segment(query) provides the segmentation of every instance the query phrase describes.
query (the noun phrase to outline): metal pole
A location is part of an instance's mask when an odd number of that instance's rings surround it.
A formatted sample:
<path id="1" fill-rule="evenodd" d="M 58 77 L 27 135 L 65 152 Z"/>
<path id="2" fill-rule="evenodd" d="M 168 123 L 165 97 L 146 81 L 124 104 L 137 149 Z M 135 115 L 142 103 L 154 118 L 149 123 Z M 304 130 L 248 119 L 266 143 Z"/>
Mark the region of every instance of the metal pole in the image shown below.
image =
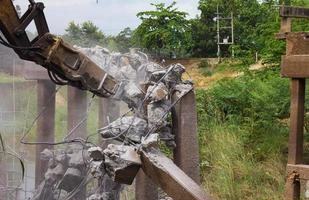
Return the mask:
<path id="1" fill-rule="evenodd" d="M 216 17 L 217 25 L 217 44 L 218 48 L 217 52 L 218 62 L 220 62 L 220 57 L 221 53 L 220 50 L 221 52 L 220 47 L 220 17 L 219 10 L 219 6 L 217 3 L 217 19 Z"/>
<path id="2" fill-rule="evenodd" d="M 231 25 L 232 39 L 232 44 L 233 46 L 235 42 L 234 35 L 234 15 L 232 11 L 231 14 Z M 232 58 L 234 58 L 235 57 L 234 52 L 234 48 L 232 45 Z"/>
<path id="3" fill-rule="evenodd" d="M 55 88 L 56 90 L 55 84 L 48 80 L 37 80 L 37 108 L 38 112 L 44 111 L 40 118 L 38 119 L 37 126 L 37 142 L 54 142 L 55 120 Z M 35 185 L 38 186 L 44 178 L 45 171 L 48 167 L 48 161 L 43 161 L 40 159 L 40 155 L 43 150 L 47 148 L 52 149 L 52 146 L 44 145 L 36 145 L 36 155 L 35 178 Z"/>

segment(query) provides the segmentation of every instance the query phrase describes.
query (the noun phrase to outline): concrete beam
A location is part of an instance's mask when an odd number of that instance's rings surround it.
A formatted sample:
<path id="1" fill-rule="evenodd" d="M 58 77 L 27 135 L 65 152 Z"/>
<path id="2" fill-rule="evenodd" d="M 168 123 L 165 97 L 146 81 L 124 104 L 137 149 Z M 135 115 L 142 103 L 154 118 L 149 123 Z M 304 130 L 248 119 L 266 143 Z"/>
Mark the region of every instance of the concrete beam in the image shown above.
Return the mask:
<path id="1" fill-rule="evenodd" d="M 191 91 L 180 100 L 173 110 L 172 114 L 173 122 L 173 131 L 176 137 L 176 144 L 177 146 L 174 151 L 174 160 L 175 164 L 197 183 L 200 184 L 200 179 L 199 156 L 199 149 L 197 127 L 197 119 L 196 104 L 195 95 L 194 91 Z M 177 101 L 179 97 L 176 93 L 173 97 L 173 101 Z"/>
<path id="2" fill-rule="evenodd" d="M 103 98 L 99 98 L 99 111 L 98 115 L 99 119 L 98 124 L 99 128 L 107 126 L 109 123 L 114 121 L 119 118 L 120 114 L 120 107 L 119 102 L 112 99 Z M 109 176 L 104 176 L 103 180 L 103 191 L 101 192 L 109 192 L 112 200 L 119 200 L 120 198 L 120 190 L 121 188 L 120 184 L 115 183 Z M 101 141 L 101 146 L 104 150 L 110 143 L 110 141 Z M 101 140 L 101 136 L 99 134 L 99 141 Z"/>
<path id="3" fill-rule="evenodd" d="M 143 171 L 144 170 L 140 170 L 136 178 L 135 185 L 135 196 L 136 200 L 158 200 L 158 188 L 156 184 L 147 176 L 145 174 Z"/>
<path id="4" fill-rule="evenodd" d="M 67 96 L 68 100 L 67 113 L 68 114 L 67 118 L 68 122 L 67 127 L 69 133 L 74 127 L 78 126 L 70 136 L 69 135 L 69 139 L 73 139 L 78 137 L 80 138 L 84 138 L 84 140 L 87 136 L 87 121 L 86 121 L 79 126 L 79 124 L 85 117 L 87 113 L 87 92 L 70 86 L 68 86 Z"/>
<path id="5" fill-rule="evenodd" d="M 205 193 L 201 187 L 178 167 L 173 163 L 173 161 L 168 158 L 162 153 L 158 150 L 154 148 L 149 149 L 141 151 L 142 167 L 143 170 L 151 179 L 153 181 L 162 188 L 162 190 L 166 192 L 169 196 L 175 200 L 210 200 L 212 199 L 209 195 Z M 149 196 L 144 196 L 144 200 L 152 199 L 149 193 Z"/>

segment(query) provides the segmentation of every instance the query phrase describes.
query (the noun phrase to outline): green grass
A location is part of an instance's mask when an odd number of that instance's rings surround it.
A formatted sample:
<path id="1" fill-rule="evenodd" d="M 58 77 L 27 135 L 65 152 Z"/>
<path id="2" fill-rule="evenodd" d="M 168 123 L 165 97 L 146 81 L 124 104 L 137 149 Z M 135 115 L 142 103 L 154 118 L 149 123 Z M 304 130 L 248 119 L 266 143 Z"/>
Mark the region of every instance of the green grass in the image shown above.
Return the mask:
<path id="1" fill-rule="evenodd" d="M 217 82 L 211 89 L 197 91 L 198 124 L 200 140 L 201 167 L 203 179 L 203 184 L 208 191 L 217 199 L 236 200 L 240 199 L 251 200 L 257 200 L 283 199 L 284 195 L 285 175 L 285 170 L 287 154 L 288 131 L 288 127 L 286 122 L 289 115 L 289 82 L 279 76 L 279 68 L 272 68 L 257 72 L 251 72 L 245 71 L 244 76 L 232 79 L 227 79 Z M 247 66 L 241 66 L 245 69 Z"/>
<path id="2" fill-rule="evenodd" d="M 260 162 L 254 158 L 254 152 L 248 151 L 244 144 L 239 130 L 221 125 L 217 125 L 210 129 L 208 133 L 206 134 L 201 133 L 200 141 L 201 145 L 202 170 L 203 178 L 203 184 L 208 192 L 209 190 L 216 199 L 236 200 L 243 199 L 253 200 L 262 199 L 268 200 L 273 199 L 283 199 L 285 176 L 284 177 L 285 166 L 281 159 L 282 155 L 275 154 L 271 155 L 267 155 L 267 159 Z"/>

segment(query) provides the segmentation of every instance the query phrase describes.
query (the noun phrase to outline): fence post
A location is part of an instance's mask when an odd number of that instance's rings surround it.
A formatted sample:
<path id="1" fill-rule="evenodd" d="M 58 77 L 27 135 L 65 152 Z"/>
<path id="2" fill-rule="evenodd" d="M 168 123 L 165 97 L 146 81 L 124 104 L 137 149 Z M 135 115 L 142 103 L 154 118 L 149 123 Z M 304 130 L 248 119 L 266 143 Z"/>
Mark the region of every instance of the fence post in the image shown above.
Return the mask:
<path id="1" fill-rule="evenodd" d="M 37 142 L 54 142 L 55 120 L 55 84 L 48 80 L 37 80 L 37 109 L 39 113 L 44 110 L 37 122 Z M 48 161 L 44 161 L 40 159 L 40 154 L 43 150 L 47 148 L 51 149 L 53 146 L 43 145 L 36 145 L 36 155 L 35 178 L 35 185 L 38 186 L 44 178 L 45 171 L 48 167 Z"/>
<path id="2" fill-rule="evenodd" d="M 304 123 L 304 117 L 305 95 L 305 89 L 306 79 L 292 79 L 291 84 L 291 103 L 290 126 L 290 132 L 289 143 L 288 150 L 289 148 L 288 159 L 288 164 L 296 165 L 297 164 L 302 164 L 303 150 L 303 145 Z M 295 175 L 297 174 L 293 173 L 288 175 L 286 186 L 286 200 L 296 200 L 300 199 L 300 181 L 296 179 Z"/>
<path id="3" fill-rule="evenodd" d="M 197 118 L 196 105 L 195 92 L 191 91 L 180 100 L 173 110 L 172 114 L 173 122 L 173 131 L 176 137 L 176 144 L 177 146 L 174 151 L 174 160 L 175 164 L 197 183 L 200 184 L 200 179 L 199 156 L 199 149 L 197 127 Z M 177 94 L 173 94 L 173 101 L 177 101 L 178 98 L 180 98 Z"/>
<path id="4" fill-rule="evenodd" d="M 98 124 L 99 128 L 107 126 L 109 123 L 115 121 L 120 115 L 120 106 L 118 101 L 112 99 L 100 98 L 99 101 L 99 114 L 98 112 L 99 119 Z M 112 196 L 111 200 L 119 200 L 120 198 L 120 193 L 121 185 L 114 182 L 112 180 L 109 176 L 105 175 L 104 179 L 102 180 L 103 184 L 103 192 L 106 192 L 111 194 Z M 99 143 L 101 143 L 101 146 L 104 150 L 110 143 L 110 141 L 103 141 Z M 101 138 L 99 134 L 99 142 Z"/>
<path id="5" fill-rule="evenodd" d="M 67 126 L 68 132 L 69 134 L 72 130 L 73 131 L 71 135 L 68 137 L 69 139 L 78 138 L 77 137 L 85 139 L 87 136 L 87 120 L 82 123 L 81 123 L 84 118 L 86 117 L 87 113 L 87 92 L 70 86 L 68 86 L 67 97 L 68 98 L 67 105 L 67 112 L 68 116 L 67 121 L 68 121 Z"/>

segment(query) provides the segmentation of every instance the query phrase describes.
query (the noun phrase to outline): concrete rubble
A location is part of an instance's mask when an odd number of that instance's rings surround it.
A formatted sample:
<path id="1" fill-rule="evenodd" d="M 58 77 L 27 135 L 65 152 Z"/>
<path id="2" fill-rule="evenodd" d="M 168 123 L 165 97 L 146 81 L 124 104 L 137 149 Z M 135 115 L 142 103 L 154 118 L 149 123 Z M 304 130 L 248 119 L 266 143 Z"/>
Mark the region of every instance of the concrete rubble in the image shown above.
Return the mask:
<path id="1" fill-rule="evenodd" d="M 46 149 L 41 153 L 41 159 L 47 159 L 49 162 L 48 168 L 45 174 L 44 180 L 39 186 L 32 200 L 39 200 L 43 199 L 48 200 L 54 200 L 58 199 L 58 196 L 64 195 L 64 196 L 70 193 L 77 188 L 84 178 L 85 177 L 87 168 L 85 168 L 85 163 L 87 159 L 89 159 L 87 150 L 86 152 L 81 145 L 71 144 L 67 149 L 58 151 L 53 151 Z"/>
<path id="2" fill-rule="evenodd" d="M 70 149 L 57 153 L 46 150 L 42 153 L 42 158 L 49 160 L 50 164 L 45 176 L 45 179 L 37 190 L 35 200 L 42 199 L 42 194 L 46 195 L 46 191 L 64 191 L 66 194 L 72 192 L 87 176 L 88 169 L 91 175 L 98 180 L 100 190 L 88 196 L 88 200 L 98 200 L 117 199 L 117 192 L 123 187 L 119 184 L 132 184 L 138 171 L 141 167 L 140 149 L 157 147 L 159 142 L 163 141 L 168 147 L 172 149 L 176 147 L 175 138 L 171 130 L 171 123 L 168 119 L 173 106 L 172 95 L 176 93 L 180 100 L 185 94 L 193 88 L 191 81 L 182 81 L 182 76 L 185 71 L 185 67 L 180 64 L 174 64 L 167 67 L 163 67 L 156 63 L 149 61 L 147 55 L 137 51 L 126 54 L 112 53 L 108 50 L 101 47 L 97 46 L 93 48 L 84 48 L 76 47 L 88 56 L 108 73 L 122 83 L 119 90 L 112 98 L 124 101 L 131 110 L 127 115 L 123 116 L 106 126 L 99 129 L 98 132 L 104 140 L 109 140 L 118 141 L 114 144 L 111 144 L 104 150 L 99 147 L 89 147 L 77 150 Z M 115 182 L 110 185 L 110 193 L 103 193 L 101 189 L 106 186 L 102 185 L 104 178 L 108 175 Z M 46 200 L 51 200 L 55 199 L 55 195 L 50 195 Z M 168 199 L 166 196 L 161 199 Z"/>

